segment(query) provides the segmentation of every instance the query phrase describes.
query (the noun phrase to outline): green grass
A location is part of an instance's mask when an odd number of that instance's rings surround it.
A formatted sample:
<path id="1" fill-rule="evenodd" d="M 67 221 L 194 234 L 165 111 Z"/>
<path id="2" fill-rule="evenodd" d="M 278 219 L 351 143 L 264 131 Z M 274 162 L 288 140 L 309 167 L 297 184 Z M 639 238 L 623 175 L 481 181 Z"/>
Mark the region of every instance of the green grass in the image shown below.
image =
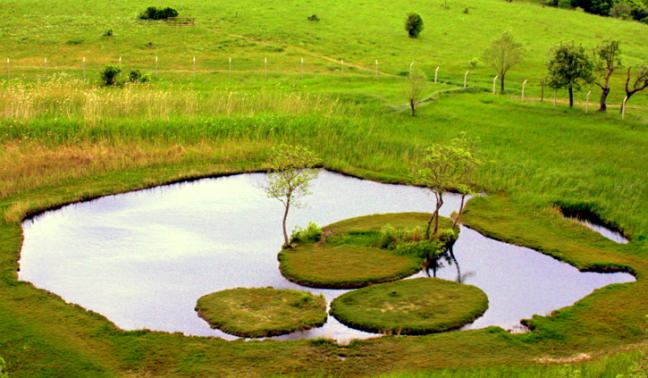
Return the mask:
<path id="1" fill-rule="evenodd" d="M 459 328 L 481 316 L 488 307 L 488 298 L 479 288 L 472 286 L 434 278 L 417 278 L 375 285 L 349 292 L 335 299 L 331 304 L 330 313 L 341 322 L 351 327 L 367 331 L 401 335 L 418 335 L 446 331 Z"/>
<path id="2" fill-rule="evenodd" d="M 270 288 L 235 288 L 221 291 L 205 295 L 198 299 L 196 307 L 198 314 L 208 322 L 212 327 L 237 336 L 249 338 L 275 336 L 312 328 L 323 325 L 327 320 L 326 307 L 326 302 L 323 296 L 315 296 L 306 292 L 295 290 L 281 290 Z"/>
<path id="3" fill-rule="evenodd" d="M 407 227 L 424 225 L 429 215 L 420 213 L 404 213 L 400 214 L 385 214 L 359 217 L 335 223 L 323 228 L 326 239 L 322 242 L 300 243 L 294 248 L 282 250 L 279 254 L 280 270 L 287 279 L 305 286 L 325 288 L 356 288 L 375 283 L 388 282 L 412 275 L 421 269 L 421 259 L 409 256 L 400 256 L 376 246 L 379 236 L 379 231 L 382 226 L 390 224 Z"/>

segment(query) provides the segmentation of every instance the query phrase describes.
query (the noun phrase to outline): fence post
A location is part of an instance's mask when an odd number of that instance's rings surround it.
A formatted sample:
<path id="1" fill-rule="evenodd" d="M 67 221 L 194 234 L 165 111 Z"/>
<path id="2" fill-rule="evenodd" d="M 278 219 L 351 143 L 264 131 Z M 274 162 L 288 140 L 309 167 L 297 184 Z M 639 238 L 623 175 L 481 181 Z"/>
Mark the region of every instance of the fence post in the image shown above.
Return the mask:
<path id="1" fill-rule="evenodd" d="M 341 74 L 345 73 L 344 72 L 344 61 L 342 58 L 340 61 Z"/>
<path id="2" fill-rule="evenodd" d="M 193 56 L 192 61 L 192 67 L 193 75 L 195 78 L 196 72 L 196 58 L 197 57 Z"/>
<path id="3" fill-rule="evenodd" d="M 469 72 L 470 71 L 466 71 L 464 75 L 464 89 L 468 88 L 467 87 L 467 80 Z"/>
<path id="4" fill-rule="evenodd" d="M 268 62 L 267 57 L 264 57 L 264 79 L 268 80 L 267 79 L 267 66 Z"/>
<path id="5" fill-rule="evenodd" d="M 438 73 L 438 72 L 440 68 L 440 66 L 437 66 L 435 70 L 434 82 L 435 84 L 437 83 Z"/>
<path id="6" fill-rule="evenodd" d="M 158 56 L 156 54 L 155 59 L 155 75 L 158 76 L 159 60 Z"/>
<path id="7" fill-rule="evenodd" d="M 625 96 L 622 103 L 621 110 L 621 118 L 623 121 L 625 117 L 626 103 L 629 97 Z"/>
<path id="8" fill-rule="evenodd" d="M 304 72 L 304 59 L 302 56 L 300 59 L 300 77 L 303 78 Z"/>
<path id="9" fill-rule="evenodd" d="M 496 76 L 493 79 L 492 90 L 492 94 L 495 95 L 496 95 L 496 84 L 498 77 L 498 75 L 494 75 Z"/>
<path id="10" fill-rule="evenodd" d="M 10 59 L 8 56 L 6 59 L 6 68 L 7 80 L 10 80 Z"/>
<path id="11" fill-rule="evenodd" d="M 229 57 L 228 60 L 228 73 L 231 77 L 232 69 L 232 57 Z"/>
<path id="12" fill-rule="evenodd" d="M 586 113 L 590 112 L 589 111 L 589 109 L 590 97 L 592 92 L 591 90 L 589 91 L 588 92 L 586 96 Z"/>
<path id="13" fill-rule="evenodd" d="M 377 59 L 375 61 L 375 76 L 378 77 L 379 75 L 379 63 Z"/>
<path id="14" fill-rule="evenodd" d="M 527 80 L 524 80 L 522 84 L 521 100 L 523 103 L 525 94 L 525 89 L 527 82 Z"/>

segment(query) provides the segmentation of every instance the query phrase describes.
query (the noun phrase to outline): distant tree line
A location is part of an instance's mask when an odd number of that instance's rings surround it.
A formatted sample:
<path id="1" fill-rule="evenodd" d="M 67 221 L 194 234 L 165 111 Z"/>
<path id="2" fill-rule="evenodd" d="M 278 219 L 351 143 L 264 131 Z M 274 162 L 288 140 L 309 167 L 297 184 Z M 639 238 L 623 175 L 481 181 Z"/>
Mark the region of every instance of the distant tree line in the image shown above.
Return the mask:
<path id="1" fill-rule="evenodd" d="M 588 13 L 625 19 L 633 19 L 648 24 L 648 0 L 547 0 L 545 4 L 551 6 L 566 8 L 578 8 Z"/>

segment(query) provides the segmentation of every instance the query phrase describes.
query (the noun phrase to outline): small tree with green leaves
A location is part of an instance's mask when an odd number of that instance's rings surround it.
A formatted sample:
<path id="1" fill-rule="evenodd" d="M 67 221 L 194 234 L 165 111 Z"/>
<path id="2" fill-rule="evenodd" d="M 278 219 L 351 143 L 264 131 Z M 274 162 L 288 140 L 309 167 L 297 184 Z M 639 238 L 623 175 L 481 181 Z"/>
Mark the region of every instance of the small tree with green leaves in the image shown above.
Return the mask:
<path id="1" fill-rule="evenodd" d="M 457 174 L 455 188 L 461 196 L 460 206 L 453 222 L 453 230 L 457 226 L 464 211 L 465 203 L 465 198 L 469 195 L 475 194 L 474 190 L 475 182 L 475 175 L 478 168 L 482 165 L 482 161 L 477 156 L 477 150 L 476 146 L 478 139 L 469 138 L 467 135 L 463 134 L 456 140 L 457 146 L 455 153 L 455 164 L 457 164 L 456 170 Z"/>
<path id="2" fill-rule="evenodd" d="M 573 107 L 573 91 L 580 89 L 582 83 L 590 83 L 594 80 L 592 72 L 593 70 L 593 65 L 582 46 L 577 46 L 572 43 L 568 45 L 560 45 L 552 51 L 552 59 L 548 62 L 549 78 L 549 85 L 553 88 L 557 89 L 567 87 L 569 92 L 569 101 L 570 107 Z"/>
<path id="3" fill-rule="evenodd" d="M 626 97 L 624 102 L 621 107 L 621 113 L 623 113 L 625 106 L 631 97 L 635 94 L 648 88 L 648 65 L 644 65 L 646 66 L 640 67 L 636 77 L 633 82 L 631 72 L 632 67 L 628 67 L 625 85 L 625 89 Z"/>
<path id="4" fill-rule="evenodd" d="M 522 62 L 524 54 L 524 50 L 521 44 L 515 41 L 511 33 L 507 31 L 502 34 L 498 39 L 494 40 L 488 48 L 484 51 L 483 56 L 484 61 L 492 67 L 497 73 L 500 83 L 500 93 L 504 93 L 505 83 L 505 78 L 508 71 L 514 66 Z"/>
<path id="5" fill-rule="evenodd" d="M 1 357 L 0 358 L 0 378 L 8 378 L 9 376 L 7 371 L 6 370 L 6 364 L 5 360 Z"/>
<path id="6" fill-rule="evenodd" d="M 289 211 L 291 206 L 298 207 L 303 205 L 301 199 L 306 195 L 310 194 L 309 187 L 311 181 L 317 177 L 318 171 L 312 168 L 317 164 L 317 160 L 312 152 L 305 147 L 283 144 L 273 148 L 270 163 L 270 169 L 268 173 L 268 184 L 266 191 L 268 197 L 277 199 L 284 205 L 284 212 L 282 222 L 282 227 L 284 239 L 284 248 L 290 247 L 290 241 L 286 224 Z"/>
<path id="7" fill-rule="evenodd" d="M 408 78 L 408 91 L 407 93 L 410 110 L 412 117 L 416 116 L 416 109 L 419 103 L 422 99 L 423 93 L 427 79 L 425 75 L 421 70 L 415 68 L 411 68 Z"/>
<path id="8" fill-rule="evenodd" d="M 607 109 L 607 98 L 610 92 L 610 88 L 609 81 L 616 68 L 621 66 L 619 43 L 618 41 L 609 41 L 599 46 L 594 50 L 595 62 L 595 71 L 597 78 L 594 83 L 601 88 L 600 106 L 598 111 L 605 112 Z"/>
<path id="9" fill-rule="evenodd" d="M 407 31 L 410 38 L 417 38 L 423 29 L 423 20 L 421 16 L 417 13 L 410 13 L 406 19 L 405 26 L 405 30 Z"/>

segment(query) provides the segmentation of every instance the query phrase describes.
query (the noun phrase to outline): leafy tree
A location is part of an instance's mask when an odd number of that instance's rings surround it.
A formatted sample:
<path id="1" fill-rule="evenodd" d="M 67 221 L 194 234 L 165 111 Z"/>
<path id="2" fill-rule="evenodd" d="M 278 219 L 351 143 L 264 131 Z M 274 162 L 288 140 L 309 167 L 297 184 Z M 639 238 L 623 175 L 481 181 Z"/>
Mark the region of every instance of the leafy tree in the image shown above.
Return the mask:
<path id="1" fill-rule="evenodd" d="M 461 200 L 459 209 L 453 221 L 453 229 L 457 226 L 463 213 L 465 205 L 465 198 L 469 195 L 474 194 L 475 178 L 475 174 L 478 168 L 482 165 L 482 161 L 476 155 L 477 152 L 476 145 L 479 140 L 470 138 L 463 134 L 456 141 L 458 147 L 455 156 L 455 163 L 457 166 L 457 175 L 455 188 L 461 196 Z"/>
<path id="2" fill-rule="evenodd" d="M 108 86 L 112 86 L 117 84 L 118 77 L 121 72 L 121 68 L 115 65 L 107 65 L 101 73 L 101 79 L 104 85 Z"/>
<path id="3" fill-rule="evenodd" d="M 640 68 L 636 78 L 630 86 L 631 78 L 631 67 L 629 67 L 627 71 L 627 75 L 625 85 L 625 90 L 626 96 L 625 103 L 621 107 L 621 112 L 623 112 L 625 104 L 629 101 L 632 95 L 636 94 L 638 92 L 642 91 L 648 87 L 648 65 Z"/>
<path id="4" fill-rule="evenodd" d="M 594 80 L 592 72 L 593 70 L 593 65 L 582 46 L 571 45 L 561 45 L 552 51 L 553 58 L 548 62 L 549 78 L 549 85 L 553 88 L 562 88 L 567 87 L 569 92 L 569 101 L 570 107 L 573 107 L 573 89 L 580 89 L 582 83 L 589 83 Z"/>
<path id="5" fill-rule="evenodd" d="M 415 173 L 417 183 L 431 190 L 435 197 L 435 209 L 428 222 L 425 233 L 425 238 L 430 239 L 431 226 L 434 221 L 434 229 L 433 234 L 438 236 L 439 228 L 439 212 L 444 203 L 443 194 L 447 191 L 456 188 L 460 179 L 463 177 L 468 153 L 466 150 L 466 141 L 464 136 L 457 138 L 446 144 L 435 144 L 426 148 Z"/>
<path id="6" fill-rule="evenodd" d="M 303 204 L 300 201 L 304 196 L 310 194 L 309 185 L 312 180 L 317 177 L 318 172 L 313 168 L 317 162 L 314 154 L 305 147 L 282 144 L 273 148 L 270 163 L 270 170 L 268 174 L 268 184 L 266 191 L 268 197 L 278 199 L 284 206 L 284 211 L 282 223 L 284 242 L 283 247 L 286 248 L 290 246 L 286 223 L 289 210 L 291 206 L 299 207 Z"/>
<path id="7" fill-rule="evenodd" d="M 607 108 L 606 102 L 610 91 L 609 81 L 615 69 L 621 66 L 619 43 L 618 41 L 609 41 L 596 48 L 594 53 L 595 57 L 595 71 L 598 78 L 595 82 L 596 85 L 600 87 L 602 91 L 600 99 L 600 107 L 598 111 L 605 112 Z"/>
<path id="8" fill-rule="evenodd" d="M 425 84 L 427 79 L 425 75 L 421 70 L 415 69 L 410 69 L 409 78 L 409 86 L 407 95 L 412 117 L 416 116 L 416 108 L 418 104 L 422 99 L 423 92 L 425 87 Z"/>
<path id="9" fill-rule="evenodd" d="M 407 17 L 405 24 L 405 28 L 410 38 L 417 38 L 420 33 L 423 29 L 423 19 L 419 14 L 415 13 L 410 13 Z"/>
<path id="10" fill-rule="evenodd" d="M 483 52 L 483 60 L 495 70 L 500 80 L 500 93 L 504 93 L 506 75 L 510 68 L 522 62 L 524 53 L 524 50 L 521 44 L 515 41 L 511 33 L 507 31 L 502 34 L 498 39 L 494 40 L 488 48 Z"/>
<path id="11" fill-rule="evenodd" d="M 614 4 L 615 0 L 571 0 L 571 7 L 578 7 L 582 8 L 585 12 L 594 14 L 608 16 L 610 9 Z"/>

